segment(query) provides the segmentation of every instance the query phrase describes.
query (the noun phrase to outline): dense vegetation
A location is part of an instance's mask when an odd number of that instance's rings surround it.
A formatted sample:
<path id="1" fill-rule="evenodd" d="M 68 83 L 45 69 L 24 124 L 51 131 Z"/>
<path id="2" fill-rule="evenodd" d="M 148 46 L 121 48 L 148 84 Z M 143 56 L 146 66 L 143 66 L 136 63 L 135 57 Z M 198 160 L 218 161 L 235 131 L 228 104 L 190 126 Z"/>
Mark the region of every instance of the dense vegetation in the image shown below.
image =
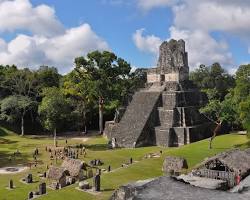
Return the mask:
<path id="1" fill-rule="evenodd" d="M 97 128 L 98 120 L 98 102 L 100 97 L 104 98 L 104 120 L 109 120 L 113 118 L 113 114 L 116 108 L 127 103 L 129 98 L 137 89 L 144 86 L 145 80 L 145 73 L 143 69 L 138 69 L 134 72 L 131 71 L 130 64 L 121 58 L 119 58 L 113 53 L 105 51 L 103 52 L 95 51 L 90 53 L 85 57 L 79 57 L 75 59 L 74 65 L 74 69 L 66 75 L 60 75 L 56 68 L 43 66 L 37 70 L 33 71 L 27 68 L 19 69 L 15 66 L 0 66 L 0 121 L 17 126 L 19 131 L 23 135 L 25 131 L 30 132 L 45 130 L 57 132 L 55 130 L 82 130 L 86 131 L 88 127 L 93 128 Z M 222 121 L 226 123 L 229 129 L 247 129 L 250 133 L 250 65 L 243 65 L 239 67 L 235 75 L 231 75 L 222 68 L 219 63 L 215 63 L 210 66 L 202 65 L 190 74 L 190 77 L 201 90 L 207 93 L 208 99 L 208 104 L 200 110 L 209 118 L 215 121 Z"/>
<path id="2" fill-rule="evenodd" d="M 230 75 L 221 67 L 219 63 L 215 63 L 210 66 L 206 66 L 202 65 L 197 69 L 190 74 L 190 78 L 195 82 L 197 86 L 207 94 L 208 98 L 208 104 L 200 110 L 207 116 L 207 117 L 215 121 L 225 122 L 230 129 L 239 129 L 246 128 L 249 134 L 250 130 L 250 65 L 241 65 L 238 69 L 235 75 Z"/>
<path id="3" fill-rule="evenodd" d="M 114 111 L 117 107 L 126 103 L 127 99 L 138 87 L 142 87 L 145 81 L 145 75 L 142 70 L 131 71 L 130 64 L 121 58 L 110 52 L 105 51 L 103 52 L 95 51 L 90 53 L 85 57 L 79 57 L 75 59 L 74 68 L 71 72 L 63 76 L 59 74 L 56 68 L 52 67 L 42 66 L 37 70 L 33 71 L 27 68 L 19 69 L 15 66 L 0 66 L 0 120 L 9 124 L 15 124 L 23 136 L 26 129 L 30 132 L 45 130 L 51 131 L 62 130 L 86 130 L 87 126 L 95 127 L 98 119 L 98 100 L 100 97 L 104 98 L 104 119 L 112 119 Z"/>

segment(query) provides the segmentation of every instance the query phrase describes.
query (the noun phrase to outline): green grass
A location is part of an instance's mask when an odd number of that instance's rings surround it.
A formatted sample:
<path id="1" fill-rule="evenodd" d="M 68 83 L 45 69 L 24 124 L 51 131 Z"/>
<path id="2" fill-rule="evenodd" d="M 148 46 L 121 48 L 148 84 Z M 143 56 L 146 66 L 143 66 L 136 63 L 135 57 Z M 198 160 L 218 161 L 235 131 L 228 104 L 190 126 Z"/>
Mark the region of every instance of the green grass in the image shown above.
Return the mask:
<path id="1" fill-rule="evenodd" d="M 87 158 L 79 157 L 87 162 L 92 159 L 98 158 L 104 161 L 102 168 L 107 168 L 108 165 L 111 165 L 112 169 L 120 168 L 113 172 L 109 173 L 103 173 L 101 177 L 101 185 L 102 193 L 96 196 L 76 190 L 77 184 L 69 186 L 58 191 L 48 190 L 48 194 L 40 198 L 41 199 L 51 200 L 72 199 L 76 200 L 85 199 L 93 200 L 96 199 L 108 199 L 114 190 L 121 185 L 138 180 L 156 177 L 162 175 L 161 167 L 165 156 L 170 155 L 175 155 L 183 157 L 187 159 L 190 169 L 207 157 L 209 157 L 219 152 L 236 147 L 241 148 L 245 148 L 250 146 L 248 139 L 244 135 L 232 134 L 215 137 L 212 150 L 208 149 L 209 144 L 208 140 L 205 140 L 178 148 L 171 148 L 149 147 L 134 149 L 127 149 L 107 150 L 106 145 L 107 141 L 101 137 L 94 137 L 84 143 L 87 148 Z M 41 172 L 45 171 L 46 165 L 50 163 L 49 159 L 49 155 L 45 150 L 45 146 L 54 144 L 52 138 L 36 138 L 29 136 L 21 137 L 3 128 L 0 128 L 0 167 L 21 164 L 25 164 L 30 161 L 32 161 L 32 153 L 35 148 L 38 147 L 41 154 L 38 158 L 41 164 L 27 172 L 14 175 L 0 175 L 0 200 L 6 200 L 27 199 L 28 192 L 36 190 L 41 181 L 37 176 L 38 172 Z M 31 171 L 37 182 L 29 185 L 23 184 L 19 180 Z M 164 155 L 160 158 L 143 159 L 144 155 L 151 152 L 159 152 L 161 149 Z M 17 149 L 21 150 L 22 155 L 20 158 L 10 163 L 8 157 Z M 121 164 L 128 162 L 130 157 L 140 162 L 138 162 L 126 168 L 121 168 L 120 169 Z M 13 179 L 16 189 L 10 191 L 6 189 L 9 179 Z M 68 139 L 68 144 L 73 145 L 82 143 L 78 140 Z M 65 144 L 65 140 L 59 140 L 59 145 L 63 146 Z M 92 184 L 92 179 L 88 181 Z"/>

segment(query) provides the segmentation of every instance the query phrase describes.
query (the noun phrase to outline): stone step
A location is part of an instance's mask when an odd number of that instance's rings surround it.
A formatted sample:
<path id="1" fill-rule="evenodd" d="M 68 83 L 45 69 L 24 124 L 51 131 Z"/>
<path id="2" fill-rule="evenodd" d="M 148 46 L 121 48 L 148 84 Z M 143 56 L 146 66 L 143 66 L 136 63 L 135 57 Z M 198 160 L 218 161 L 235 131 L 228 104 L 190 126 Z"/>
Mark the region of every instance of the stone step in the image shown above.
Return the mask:
<path id="1" fill-rule="evenodd" d="M 131 102 L 127 108 L 120 122 L 112 131 L 112 137 L 116 137 L 118 145 L 122 146 L 123 147 L 133 147 L 139 142 L 138 139 L 140 138 L 141 134 L 146 134 L 150 131 L 150 127 L 146 127 L 149 129 L 145 131 L 144 130 L 145 128 L 153 111 L 157 106 L 157 103 L 159 99 L 161 92 L 145 91 L 142 91 L 135 93 L 133 97 Z M 155 122 L 148 125 L 154 126 Z"/>
<path id="2" fill-rule="evenodd" d="M 169 136 L 170 128 L 164 128 L 160 126 L 156 127 L 155 128 L 156 144 L 156 145 L 161 146 L 169 146 Z"/>
<path id="3" fill-rule="evenodd" d="M 174 122 L 174 110 L 165 110 L 165 109 L 161 107 L 159 108 L 158 109 L 159 117 L 159 121 L 160 125 L 173 126 Z"/>

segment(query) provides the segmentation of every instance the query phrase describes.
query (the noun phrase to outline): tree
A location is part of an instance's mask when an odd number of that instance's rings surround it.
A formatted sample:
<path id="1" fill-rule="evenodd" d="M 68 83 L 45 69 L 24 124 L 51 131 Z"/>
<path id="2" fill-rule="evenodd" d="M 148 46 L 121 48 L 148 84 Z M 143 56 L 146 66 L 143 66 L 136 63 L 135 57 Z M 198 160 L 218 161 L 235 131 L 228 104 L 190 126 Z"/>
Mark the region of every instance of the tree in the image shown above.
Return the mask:
<path id="1" fill-rule="evenodd" d="M 26 96 L 17 95 L 13 95 L 7 97 L 1 101 L 1 116 L 0 114 L 1 119 L 3 119 L 9 122 L 13 122 L 16 121 L 21 120 L 21 134 L 23 137 L 24 133 L 24 120 L 25 114 L 35 108 L 36 103 Z"/>
<path id="2" fill-rule="evenodd" d="M 57 143 L 56 138 L 57 130 L 66 118 L 68 113 L 70 113 L 70 109 L 69 104 L 65 97 L 61 91 L 61 90 L 55 87 L 50 87 L 52 88 L 47 88 L 43 90 L 43 94 L 42 92 L 43 98 L 41 104 L 39 105 L 38 112 L 41 118 L 43 127 L 49 131 L 53 131 L 54 135 L 54 144 L 56 147 Z"/>
<path id="3" fill-rule="evenodd" d="M 42 91 L 43 88 L 52 87 L 59 87 L 60 80 L 61 76 L 58 72 L 56 68 L 52 67 L 45 66 L 41 66 L 36 72 L 36 77 L 38 89 L 40 91 Z"/>
<path id="4" fill-rule="evenodd" d="M 222 101 L 224 100 L 224 98 L 229 91 L 229 90 L 235 86 L 235 82 L 234 78 L 223 69 L 219 63 L 215 63 L 209 67 L 202 65 L 197 69 L 194 71 L 190 73 L 190 79 L 193 80 L 196 85 L 201 89 L 206 92 L 212 92 L 209 90 L 214 90 L 216 93 L 215 99 Z"/>
<path id="5" fill-rule="evenodd" d="M 79 74 L 82 79 L 89 79 L 95 85 L 96 95 L 94 100 L 96 105 L 99 99 L 103 98 L 105 103 L 104 106 L 106 112 L 113 112 L 117 107 L 121 105 L 122 102 L 125 98 L 128 92 L 130 84 L 127 84 L 129 77 L 131 68 L 129 64 L 124 60 L 122 58 L 118 58 L 114 53 L 106 51 L 101 52 L 95 51 L 88 54 L 86 58 L 82 57 L 75 58 L 75 69 Z M 100 128 L 103 121 L 101 119 L 103 114 L 101 106 L 99 110 L 99 114 Z M 102 132 L 101 127 L 99 132 Z"/>
<path id="6" fill-rule="evenodd" d="M 13 65 L 11 66 L 8 65 L 4 66 L 0 65 L 0 99 L 4 98 L 10 95 L 12 95 L 12 89 L 11 85 L 13 81 L 12 80 L 13 74 L 17 72 L 18 71 L 17 67 Z"/>
<path id="7" fill-rule="evenodd" d="M 233 88 L 225 97 L 224 101 L 221 102 L 220 115 L 220 117 L 221 121 L 225 121 L 229 123 L 231 128 L 237 127 L 236 128 L 240 127 L 241 122 L 240 121 L 238 111 L 237 112 L 238 107 L 238 103 L 235 101 L 234 97 Z"/>
<path id="8" fill-rule="evenodd" d="M 236 73 L 236 86 L 234 90 L 236 100 L 239 102 L 244 101 L 250 94 L 250 64 L 246 65 L 241 65 L 238 69 Z"/>
<path id="9" fill-rule="evenodd" d="M 73 107 L 73 111 L 72 113 L 78 120 L 76 121 L 79 121 L 78 125 L 79 129 L 81 126 L 84 127 L 84 132 L 87 133 L 87 125 L 88 119 L 87 115 L 92 111 L 94 106 L 95 100 L 97 97 L 96 89 L 96 85 L 94 81 L 89 78 L 89 76 L 85 75 L 83 79 L 83 73 L 81 77 L 80 77 L 78 73 L 74 69 L 73 71 L 64 77 L 63 84 L 63 92 L 67 97 L 71 99 L 71 106 Z"/>
<path id="10" fill-rule="evenodd" d="M 239 106 L 240 114 L 240 118 L 242 121 L 243 126 L 247 131 L 249 138 L 250 136 L 250 95 L 244 100 L 246 101 L 242 101 Z"/>
<path id="11" fill-rule="evenodd" d="M 210 100 L 208 104 L 204 107 L 200 109 L 201 113 L 203 113 L 208 118 L 213 121 L 215 121 L 219 120 L 220 116 L 221 108 L 221 104 L 219 100 Z"/>

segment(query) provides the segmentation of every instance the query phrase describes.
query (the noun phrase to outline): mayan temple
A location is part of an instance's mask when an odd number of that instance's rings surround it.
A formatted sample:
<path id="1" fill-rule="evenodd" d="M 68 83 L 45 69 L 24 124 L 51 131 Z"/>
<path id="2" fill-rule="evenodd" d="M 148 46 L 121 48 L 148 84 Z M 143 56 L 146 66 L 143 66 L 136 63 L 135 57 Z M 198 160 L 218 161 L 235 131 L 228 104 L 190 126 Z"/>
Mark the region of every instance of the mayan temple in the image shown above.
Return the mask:
<path id="1" fill-rule="evenodd" d="M 185 42 L 182 40 L 170 40 L 169 42 L 165 41 L 160 45 L 158 63 L 156 68 L 152 68 L 147 71 L 147 83 L 148 87 L 136 92 L 122 117 L 119 121 L 106 123 L 105 133 L 109 139 L 116 140 L 117 146 L 122 147 L 137 147 L 151 145 L 167 146 L 172 147 L 187 144 L 207 138 L 211 136 L 213 125 L 206 117 L 199 113 L 199 108 L 206 103 L 207 99 L 205 94 L 199 91 L 189 78 L 188 54 L 185 50 Z"/>

